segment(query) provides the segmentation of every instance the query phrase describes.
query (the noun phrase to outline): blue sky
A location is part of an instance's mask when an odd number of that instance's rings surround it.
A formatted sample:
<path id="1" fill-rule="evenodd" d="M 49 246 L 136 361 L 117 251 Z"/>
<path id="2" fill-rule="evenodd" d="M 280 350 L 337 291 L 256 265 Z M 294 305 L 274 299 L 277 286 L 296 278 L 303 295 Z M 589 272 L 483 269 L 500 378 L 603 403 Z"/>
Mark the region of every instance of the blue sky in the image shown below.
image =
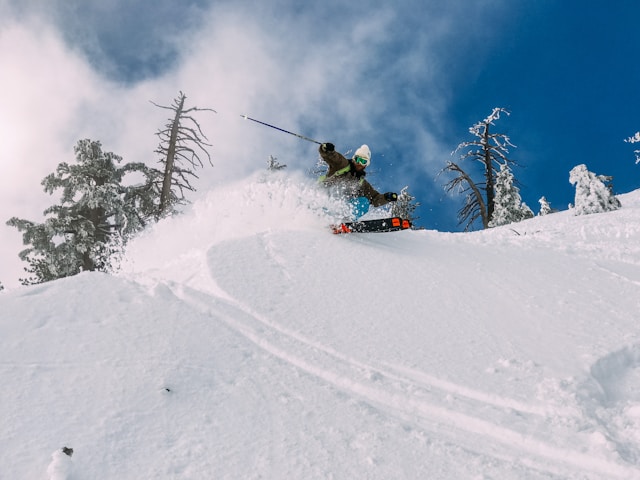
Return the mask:
<path id="1" fill-rule="evenodd" d="M 156 130 L 164 124 L 165 114 L 148 101 L 169 105 L 179 90 L 185 91 L 192 106 L 213 108 L 219 113 L 200 120 L 212 144 L 213 168 L 200 171 L 199 192 L 263 168 L 270 154 L 293 169 L 310 170 L 317 160 L 316 145 L 240 119 L 241 113 L 322 141 L 331 141 L 345 153 L 367 142 L 373 153 L 369 179 L 380 191 L 398 191 L 406 185 L 420 203 L 418 225 L 444 231 L 458 231 L 457 212 L 464 198 L 445 195 L 438 175 L 459 143 L 471 139 L 468 128 L 499 106 L 512 111 L 496 125 L 516 146 L 510 156 L 522 166 L 514 170 L 524 201 L 537 213 L 542 194 L 558 209 L 565 210 L 576 192 L 568 181 L 570 168 L 583 162 L 596 174 L 612 175 L 617 194 L 636 189 L 640 183 L 640 165 L 635 165 L 634 146 L 622 141 L 640 130 L 640 66 L 637 61 L 637 28 L 640 6 L 636 1 L 516 0 L 421 0 L 352 2 L 275 0 L 267 2 L 199 0 L 150 2 L 62 0 L 0 0 L 0 59 L 4 72 L 0 79 L 0 127 L 8 133 L 0 159 L 5 174 L 0 181 L 2 223 L 12 215 L 35 220 L 53 201 L 41 191 L 40 181 L 62 161 L 72 161 L 75 141 L 86 137 L 102 141 L 104 149 L 122 155 L 125 161 L 155 162 Z M 19 233 L 0 226 L 3 255 L 16 256 L 21 246 Z M 0 270 L 0 282 L 10 283 Z"/>
<path id="2" fill-rule="evenodd" d="M 637 131 L 640 107 L 640 64 L 632 60 L 637 54 L 637 21 L 640 15 L 640 3 L 619 1 L 609 2 L 542 1 L 538 2 L 513 2 L 532 5 L 520 9 L 519 14 L 500 42 L 501 46 L 488 57 L 475 81 L 461 83 L 451 112 L 457 123 L 469 118 L 477 111 L 486 110 L 493 104 L 511 109 L 512 115 L 500 124 L 511 136 L 517 147 L 512 154 L 524 167 L 517 175 L 523 184 L 522 195 L 535 211 L 538 206 L 536 201 L 543 193 L 557 208 L 564 209 L 573 198 L 574 188 L 568 184 L 566 172 L 574 165 L 584 162 L 593 172 L 614 176 L 614 188 L 619 194 L 639 187 L 640 172 L 629 154 L 632 146 L 621 140 Z"/>

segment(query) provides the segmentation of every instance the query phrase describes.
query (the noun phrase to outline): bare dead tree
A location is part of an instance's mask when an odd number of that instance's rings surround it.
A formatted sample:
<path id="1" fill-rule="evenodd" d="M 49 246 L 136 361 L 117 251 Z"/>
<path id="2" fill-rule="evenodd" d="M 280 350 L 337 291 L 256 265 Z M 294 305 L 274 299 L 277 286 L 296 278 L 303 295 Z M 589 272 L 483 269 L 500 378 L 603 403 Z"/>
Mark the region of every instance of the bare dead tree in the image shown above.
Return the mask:
<path id="1" fill-rule="evenodd" d="M 461 224 L 466 222 L 465 231 L 469 230 L 474 222 L 480 217 L 483 228 L 487 228 L 492 218 L 495 205 L 495 179 L 501 165 L 515 165 L 516 163 L 507 157 L 509 147 L 515 147 L 507 135 L 492 132 L 491 128 L 500 117 L 501 113 L 510 114 L 505 108 L 494 108 L 491 114 L 483 120 L 475 124 L 469 129 L 470 133 L 476 137 L 474 140 L 460 143 L 452 155 L 462 151 L 460 157 L 462 161 L 470 159 L 481 163 L 484 171 L 484 182 L 474 182 L 470 175 L 466 172 L 456 163 L 449 161 L 446 166 L 440 173 L 451 172 L 455 174 L 454 178 L 445 185 L 445 190 L 449 192 L 455 190 L 466 195 L 466 200 L 458 215 Z"/>
<path id="2" fill-rule="evenodd" d="M 445 185 L 445 189 L 448 193 L 453 191 L 465 195 L 465 203 L 458 213 L 460 223 L 466 222 L 464 230 L 468 231 L 476 220 L 480 218 L 483 224 L 483 228 L 487 228 L 489 223 L 486 205 L 481 190 L 482 186 L 474 183 L 467 173 L 462 170 L 458 165 L 450 161 L 441 173 L 446 171 L 453 172 L 458 176 L 455 177 Z"/>
<path id="3" fill-rule="evenodd" d="M 181 91 L 170 106 L 165 106 L 150 102 L 155 106 L 172 111 L 173 115 L 163 129 L 159 130 L 156 134 L 160 139 L 159 147 L 154 151 L 160 155 L 160 163 L 164 165 L 163 171 L 156 170 L 157 176 L 162 180 L 160 189 L 158 180 L 156 187 L 159 191 L 160 198 L 157 217 L 161 217 L 172 211 L 174 205 L 185 202 L 185 190 L 196 191 L 188 179 L 197 177 L 193 170 L 204 167 L 201 155 L 206 156 L 208 163 L 213 166 L 210 155 L 206 147 L 211 147 L 197 120 L 192 116 L 192 112 L 207 111 L 217 113 L 211 108 L 185 108 L 186 95 Z"/>

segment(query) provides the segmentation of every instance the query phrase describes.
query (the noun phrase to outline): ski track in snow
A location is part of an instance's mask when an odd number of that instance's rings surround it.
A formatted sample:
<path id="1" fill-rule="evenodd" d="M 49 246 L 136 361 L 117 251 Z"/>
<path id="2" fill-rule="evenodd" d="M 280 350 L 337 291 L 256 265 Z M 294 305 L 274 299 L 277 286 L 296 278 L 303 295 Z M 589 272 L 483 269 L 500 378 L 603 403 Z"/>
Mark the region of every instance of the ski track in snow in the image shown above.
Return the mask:
<path id="1" fill-rule="evenodd" d="M 176 296 L 202 311 L 222 320 L 232 329 L 271 355 L 327 383 L 338 390 L 353 395 L 404 422 L 411 422 L 423 429 L 460 447 L 460 438 L 466 438 L 466 450 L 514 462 L 527 456 L 527 466 L 534 470 L 561 476 L 568 471 L 582 470 L 586 478 L 640 478 L 637 471 L 576 450 L 572 450 L 553 443 L 554 432 L 543 432 L 533 436 L 505 426 L 514 424 L 514 417 L 520 417 L 519 425 L 544 424 L 542 420 L 546 415 L 569 415 L 575 413 L 573 409 L 546 411 L 542 408 L 466 388 L 405 367 L 390 365 L 376 366 L 364 363 L 280 326 L 227 294 L 216 296 L 181 285 L 174 285 Z M 594 378 L 604 380 L 611 376 L 597 373 L 607 369 L 600 365 L 617 361 L 604 359 L 594 367 Z M 640 405 L 627 414 L 640 424 Z M 477 411 L 492 419 L 478 418 Z M 627 460 L 635 460 L 635 453 L 628 455 Z M 601 414 L 593 413 L 595 420 Z M 610 382 L 609 390 L 614 388 Z"/>
<path id="2" fill-rule="evenodd" d="M 596 262 L 596 266 L 601 270 L 617 278 L 635 285 L 640 286 L 640 267 L 624 263 L 611 261 L 606 264 Z"/>

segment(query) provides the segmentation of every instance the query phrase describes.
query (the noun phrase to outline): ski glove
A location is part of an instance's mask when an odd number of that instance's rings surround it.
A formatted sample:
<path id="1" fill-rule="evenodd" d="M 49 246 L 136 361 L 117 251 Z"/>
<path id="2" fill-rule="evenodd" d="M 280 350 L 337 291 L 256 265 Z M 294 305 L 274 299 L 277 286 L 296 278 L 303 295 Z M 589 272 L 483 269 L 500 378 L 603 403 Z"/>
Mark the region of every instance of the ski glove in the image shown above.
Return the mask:
<path id="1" fill-rule="evenodd" d="M 384 198 L 388 201 L 393 202 L 397 201 L 397 194 L 393 192 L 388 192 L 384 194 Z"/>
<path id="2" fill-rule="evenodd" d="M 321 149 L 325 152 L 331 152 L 335 150 L 335 148 L 334 144 L 330 143 L 324 143 L 321 145 Z"/>

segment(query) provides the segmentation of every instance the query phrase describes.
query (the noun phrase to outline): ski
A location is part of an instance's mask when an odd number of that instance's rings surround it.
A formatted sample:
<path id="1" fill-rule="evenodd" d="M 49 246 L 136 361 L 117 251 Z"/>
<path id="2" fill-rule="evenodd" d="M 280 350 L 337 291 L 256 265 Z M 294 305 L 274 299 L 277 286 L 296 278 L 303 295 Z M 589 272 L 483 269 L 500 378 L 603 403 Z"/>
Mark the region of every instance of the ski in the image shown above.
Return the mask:
<path id="1" fill-rule="evenodd" d="M 390 218 L 367 220 L 352 222 L 345 222 L 338 224 L 332 225 L 331 228 L 334 234 L 357 233 L 389 232 L 403 230 L 411 228 L 411 223 L 409 220 L 398 217 L 390 217 Z"/>

